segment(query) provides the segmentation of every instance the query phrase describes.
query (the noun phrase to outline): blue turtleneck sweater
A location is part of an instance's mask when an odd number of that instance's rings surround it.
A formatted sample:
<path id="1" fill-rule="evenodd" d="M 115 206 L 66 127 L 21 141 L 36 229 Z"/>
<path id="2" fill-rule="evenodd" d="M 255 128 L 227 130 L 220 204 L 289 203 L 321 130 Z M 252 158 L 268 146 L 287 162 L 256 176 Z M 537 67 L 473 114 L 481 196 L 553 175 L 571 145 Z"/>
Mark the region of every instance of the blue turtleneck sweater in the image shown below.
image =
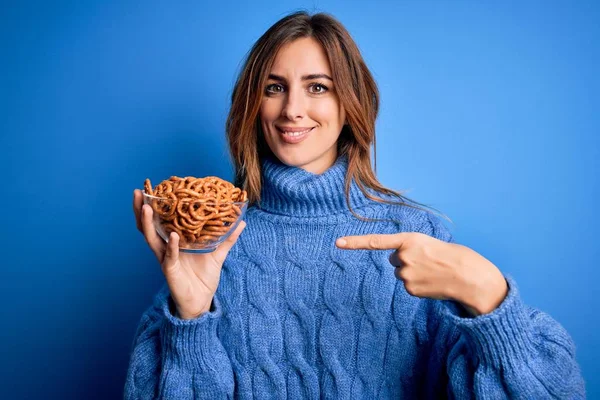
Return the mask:
<path id="1" fill-rule="evenodd" d="M 344 194 L 344 179 L 348 163 L 343 157 L 320 176 L 268 160 L 263 163 L 263 187 L 261 204 L 246 211 L 247 226 L 225 260 L 212 311 L 192 320 L 180 320 L 171 314 L 172 306 L 167 286 L 158 293 L 152 306 L 143 315 L 136 334 L 125 389 L 125 399 L 219 399 L 223 398 L 258 399 L 435 399 L 444 398 L 579 399 L 585 397 L 583 380 L 576 362 L 574 344 L 563 328 L 546 314 L 523 305 L 513 280 L 508 276 L 509 294 L 493 313 L 468 319 L 456 303 L 412 297 L 394 276 L 388 257 L 391 251 L 341 250 L 333 244 L 339 236 L 417 231 L 448 242 L 452 237 L 438 218 L 414 208 L 381 204 L 367 199 L 354 184 L 351 188 L 351 205 L 358 214 L 378 221 L 362 222 L 349 212 Z"/>

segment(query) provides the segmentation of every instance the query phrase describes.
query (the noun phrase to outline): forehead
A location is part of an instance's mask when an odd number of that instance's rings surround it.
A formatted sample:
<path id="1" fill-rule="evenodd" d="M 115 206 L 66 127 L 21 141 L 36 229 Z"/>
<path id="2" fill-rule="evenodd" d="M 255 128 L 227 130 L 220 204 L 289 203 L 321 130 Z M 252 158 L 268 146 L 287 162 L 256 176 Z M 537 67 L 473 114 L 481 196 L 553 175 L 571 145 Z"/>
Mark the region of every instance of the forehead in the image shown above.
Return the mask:
<path id="1" fill-rule="evenodd" d="M 313 73 L 331 73 L 329 61 L 324 49 L 319 42 L 312 38 L 300 38 L 286 45 L 280 49 L 275 58 L 271 72 L 278 74 L 284 74 L 287 72 L 297 72 L 298 74 Z"/>

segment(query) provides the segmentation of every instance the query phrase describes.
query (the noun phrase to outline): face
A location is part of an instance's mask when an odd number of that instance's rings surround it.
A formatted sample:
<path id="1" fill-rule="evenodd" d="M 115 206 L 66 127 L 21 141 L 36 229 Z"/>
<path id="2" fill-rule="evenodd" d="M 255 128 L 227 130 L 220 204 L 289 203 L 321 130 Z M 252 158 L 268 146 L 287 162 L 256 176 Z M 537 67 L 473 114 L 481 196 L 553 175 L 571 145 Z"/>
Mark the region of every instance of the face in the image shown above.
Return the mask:
<path id="1" fill-rule="evenodd" d="M 345 120 L 345 112 L 339 101 L 332 79 L 332 73 L 326 53 L 320 44 L 312 38 L 300 38 L 282 48 L 277 54 L 265 88 L 260 110 L 261 125 L 267 144 L 276 157 L 286 165 L 299 167 L 319 175 L 333 165 L 337 157 L 337 148 L 336 144 Z"/>

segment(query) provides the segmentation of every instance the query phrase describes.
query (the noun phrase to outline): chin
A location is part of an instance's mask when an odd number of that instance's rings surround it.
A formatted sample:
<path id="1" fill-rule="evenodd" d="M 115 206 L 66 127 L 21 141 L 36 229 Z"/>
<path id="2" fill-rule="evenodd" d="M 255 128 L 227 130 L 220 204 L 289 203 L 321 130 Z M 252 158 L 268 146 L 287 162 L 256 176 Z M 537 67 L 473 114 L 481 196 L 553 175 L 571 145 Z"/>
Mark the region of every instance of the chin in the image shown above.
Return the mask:
<path id="1" fill-rule="evenodd" d="M 281 155 L 276 155 L 277 158 L 284 164 L 288 166 L 293 167 L 301 168 L 305 170 L 314 174 L 322 174 L 325 170 L 331 166 L 330 163 L 321 156 L 299 155 L 293 155 L 289 156 Z"/>

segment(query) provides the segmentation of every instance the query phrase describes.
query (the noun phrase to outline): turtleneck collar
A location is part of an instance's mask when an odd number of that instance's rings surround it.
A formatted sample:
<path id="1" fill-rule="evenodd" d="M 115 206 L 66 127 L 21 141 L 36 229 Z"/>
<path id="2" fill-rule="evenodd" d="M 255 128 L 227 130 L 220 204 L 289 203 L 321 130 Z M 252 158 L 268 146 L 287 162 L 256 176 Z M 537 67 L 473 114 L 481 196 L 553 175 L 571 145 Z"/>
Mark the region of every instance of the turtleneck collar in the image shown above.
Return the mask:
<path id="1" fill-rule="evenodd" d="M 263 178 L 261 195 L 260 208 L 265 211 L 277 214 L 301 217 L 314 217 L 349 212 L 345 195 L 345 178 L 348 166 L 348 158 L 344 155 L 339 157 L 332 166 L 320 175 L 309 172 L 301 168 L 288 166 L 275 159 L 265 158 L 262 163 L 262 174 Z M 355 209 L 370 202 L 353 181 L 350 190 L 350 199 L 351 207 Z"/>

